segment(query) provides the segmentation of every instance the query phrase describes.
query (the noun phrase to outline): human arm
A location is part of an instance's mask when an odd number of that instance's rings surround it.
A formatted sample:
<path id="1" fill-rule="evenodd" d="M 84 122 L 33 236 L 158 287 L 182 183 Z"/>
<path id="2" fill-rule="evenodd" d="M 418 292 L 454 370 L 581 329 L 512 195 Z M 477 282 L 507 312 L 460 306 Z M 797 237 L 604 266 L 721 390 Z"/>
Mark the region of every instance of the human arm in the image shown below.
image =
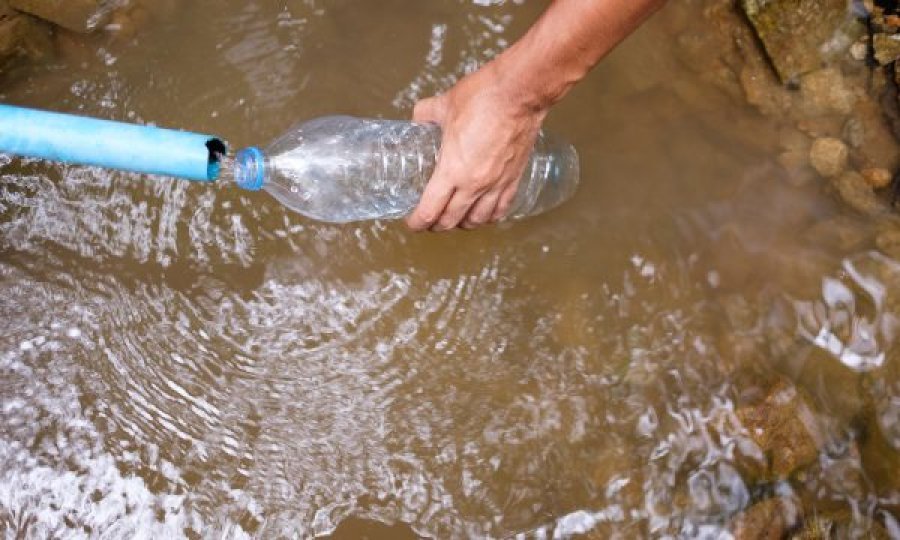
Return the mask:
<path id="1" fill-rule="evenodd" d="M 458 227 L 471 228 L 503 218 L 509 210 L 541 125 L 548 111 L 607 54 L 666 1 L 662 0 L 555 0 L 522 38 L 479 70 L 465 77 L 443 94 L 416 103 L 413 119 L 419 122 L 436 122 L 442 126 L 443 138 L 436 168 L 417 207 L 407 218 L 407 225 L 414 230 L 448 230 Z"/>

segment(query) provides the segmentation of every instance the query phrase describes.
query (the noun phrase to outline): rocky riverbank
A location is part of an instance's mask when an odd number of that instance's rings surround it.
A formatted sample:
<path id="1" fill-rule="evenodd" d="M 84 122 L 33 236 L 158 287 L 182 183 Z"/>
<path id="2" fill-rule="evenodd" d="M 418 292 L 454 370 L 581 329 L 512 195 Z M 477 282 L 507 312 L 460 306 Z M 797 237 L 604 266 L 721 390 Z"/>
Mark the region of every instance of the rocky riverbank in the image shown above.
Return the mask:
<path id="1" fill-rule="evenodd" d="M 852 211 L 870 218 L 878 231 L 868 243 L 894 258 L 900 257 L 900 223 L 896 209 L 900 160 L 900 80 L 896 67 L 900 52 L 900 10 L 896 2 L 844 0 L 683 0 L 693 4 L 700 17 L 670 23 L 673 40 L 685 66 L 723 92 L 737 106 L 750 105 L 779 126 L 769 140 L 754 142 L 776 158 L 788 181 L 797 185 L 819 185 L 847 205 Z"/>
<path id="2" fill-rule="evenodd" d="M 126 41 L 133 38 L 142 26 L 155 17 L 172 12 L 173 0 L 0 0 L 0 79 L 12 68 L 24 61 L 41 61 L 59 56 L 70 57 L 92 47 L 102 46 L 104 41 Z"/>

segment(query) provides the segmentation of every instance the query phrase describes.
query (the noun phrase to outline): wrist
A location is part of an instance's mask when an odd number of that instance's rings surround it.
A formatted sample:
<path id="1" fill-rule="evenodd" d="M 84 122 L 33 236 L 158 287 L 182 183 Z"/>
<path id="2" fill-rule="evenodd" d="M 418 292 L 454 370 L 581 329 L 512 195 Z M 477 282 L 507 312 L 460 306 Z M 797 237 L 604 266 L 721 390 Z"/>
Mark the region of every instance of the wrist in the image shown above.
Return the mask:
<path id="1" fill-rule="evenodd" d="M 502 53 L 487 66 L 493 70 L 495 78 L 502 92 L 514 103 L 524 109 L 545 114 L 549 109 L 563 98 L 575 84 L 581 80 L 591 67 L 562 62 L 556 64 L 549 55 L 532 52 L 533 48 L 526 37 Z"/>

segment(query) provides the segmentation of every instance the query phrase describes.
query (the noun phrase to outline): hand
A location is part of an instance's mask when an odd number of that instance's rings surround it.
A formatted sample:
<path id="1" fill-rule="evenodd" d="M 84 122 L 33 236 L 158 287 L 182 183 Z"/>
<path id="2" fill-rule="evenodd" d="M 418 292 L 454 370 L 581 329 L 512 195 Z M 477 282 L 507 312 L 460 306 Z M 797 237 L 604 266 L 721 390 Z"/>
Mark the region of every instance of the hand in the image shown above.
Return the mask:
<path id="1" fill-rule="evenodd" d="M 443 138 L 435 169 L 417 208 L 407 218 L 407 225 L 414 230 L 444 231 L 459 227 L 469 229 L 504 218 L 511 206 L 547 110 L 529 106 L 502 82 L 496 64 L 489 64 L 480 70 L 464 78 L 444 94 L 419 101 L 415 106 L 413 120 L 417 122 L 433 122 L 442 126 Z"/>

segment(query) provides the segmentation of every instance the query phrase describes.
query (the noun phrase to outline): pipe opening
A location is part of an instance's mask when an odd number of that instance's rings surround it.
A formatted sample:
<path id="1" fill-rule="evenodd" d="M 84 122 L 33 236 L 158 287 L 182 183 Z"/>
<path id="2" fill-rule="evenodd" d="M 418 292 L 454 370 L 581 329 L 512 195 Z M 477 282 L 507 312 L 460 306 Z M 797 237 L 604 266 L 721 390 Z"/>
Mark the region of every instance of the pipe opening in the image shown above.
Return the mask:
<path id="1" fill-rule="evenodd" d="M 218 178 L 221 168 L 221 161 L 227 154 L 227 145 L 221 140 L 216 138 L 212 138 L 205 143 L 209 153 L 208 158 L 208 165 L 207 174 L 208 180 L 215 180 Z"/>

